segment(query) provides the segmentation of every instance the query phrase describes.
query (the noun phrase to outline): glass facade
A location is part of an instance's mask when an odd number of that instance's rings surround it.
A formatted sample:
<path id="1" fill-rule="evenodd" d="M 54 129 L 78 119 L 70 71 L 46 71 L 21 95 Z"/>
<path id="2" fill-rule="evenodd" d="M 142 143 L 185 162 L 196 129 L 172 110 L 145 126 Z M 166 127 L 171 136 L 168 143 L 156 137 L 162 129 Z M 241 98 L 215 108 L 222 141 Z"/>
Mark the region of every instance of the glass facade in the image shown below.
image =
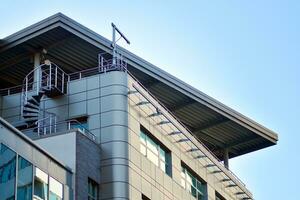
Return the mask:
<path id="1" fill-rule="evenodd" d="M 181 176 L 181 186 L 191 193 L 191 195 L 197 199 L 198 200 L 204 200 L 206 195 L 206 184 L 195 176 L 194 176 L 192 172 L 183 166 L 182 165 Z"/>
<path id="2" fill-rule="evenodd" d="M 40 200 L 63 200 L 63 184 L 62 184 L 38 168 L 33 166 L 31 162 L 18 155 L 4 144 L 0 144 L 0 200 Z M 34 188 L 34 191 L 31 189 Z"/>
<path id="3" fill-rule="evenodd" d="M 171 176 L 171 156 L 170 152 L 156 142 L 151 138 L 150 139 L 149 134 L 143 127 L 140 132 L 140 152 L 145 156 L 153 163 L 157 166 L 163 171 L 170 176 Z"/>
<path id="4" fill-rule="evenodd" d="M 63 185 L 61 183 L 54 179 L 55 178 L 50 177 L 49 182 L 49 200 L 61 200 L 63 197 Z"/>
<path id="5" fill-rule="evenodd" d="M 0 144 L 0 195 L 0 200 L 14 200 L 15 198 L 15 190 L 16 170 L 16 153 L 3 144 Z"/>
<path id="6" fill-rule="evenodd" d="M 36 200 L 47 200 L 48 198 L 48 174 L 47 174 L 38 168 L 35 168 L 34 185 L 34 194 L 33 199 Z"/>
<path id="7" fill-rule="evenodd" d="M 31 200 L 32 198 L 32 183 L 33 175 L 32 177 L 33 171 L 33 165 L 28 161 L 22 157 L 20 156 L 18 156 L 18 173 L 17 178 L 18 176 L 17 187 L 17 200 Z"/>
<path id="8" fill-rule="evenodd" d="M 99 192 L 99 184 L 94 181 L 93 180 L 89 178 L 88 181 L 88 200 L 98 200 Z"/>

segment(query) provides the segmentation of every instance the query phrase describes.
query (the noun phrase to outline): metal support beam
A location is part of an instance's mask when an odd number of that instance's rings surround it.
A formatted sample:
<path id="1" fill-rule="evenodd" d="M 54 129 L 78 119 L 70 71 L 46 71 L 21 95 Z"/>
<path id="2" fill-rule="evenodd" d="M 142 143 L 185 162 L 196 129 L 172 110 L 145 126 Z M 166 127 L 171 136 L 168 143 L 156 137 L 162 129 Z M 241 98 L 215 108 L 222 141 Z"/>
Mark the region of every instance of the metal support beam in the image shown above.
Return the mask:
<path id="1" fill-rule="evenodd" d="M 225 168 L 229 169 L 229 152 L 227 148 L 225 149 L 224 150 L 224 164 Z"/>
<path id="2" fill-rule="evenodd" d="M 220 125 L 229 121 L 230 121 L 229 119 L 224 117 L 219 117 L 221 118 L 218 118 L 214 120 L 208 122 L 200 125 L 200 126 L 197 127 L 192 129 L 191 131 L 194 133 L 201 133 L 203 131 L 213 127 L 216 126 Z"/>
<path id="3" fill-rule="evenodd" d="M 14 65 L 19 63 L 27 59 L 29 59 L 32 54 L 27 52 L 22 54 L 12 57 L 14 58 L 11 58 L 11 59 L 4 61 L 6 62 L 1 63 L 0 67 L 0 71 L 7 69 L 5 68 L 12 67 Z"/>
<path id="4" fill-rule="evenodd" d="M 197 102 L 191 99 L 190 99 L 183 101 L 176 103 L 178 104 L 171 105 L 173 106 L 168 108 L 171 112 L 175 112 L 188 106 L 189 105 L 194 104 L 192 103 L 196 103 Z"/>

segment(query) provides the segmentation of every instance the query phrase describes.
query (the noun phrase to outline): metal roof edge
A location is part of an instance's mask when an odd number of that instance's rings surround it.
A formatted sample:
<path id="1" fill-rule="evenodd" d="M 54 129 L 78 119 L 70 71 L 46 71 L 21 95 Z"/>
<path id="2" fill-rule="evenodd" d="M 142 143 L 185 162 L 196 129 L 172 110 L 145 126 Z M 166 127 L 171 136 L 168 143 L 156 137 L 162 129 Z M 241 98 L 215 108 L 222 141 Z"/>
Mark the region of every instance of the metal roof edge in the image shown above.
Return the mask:
<path id="1" fill-rule="evenodd" d="M 35 143 L 35 142 L 25 135 L 20 131 L 14 127 L 8 122 L 1 117 L 0 118 L 0 124 L 4 126 L 18 136 L 26 142 L 30 144 L 30 145 L 34 147 L 42 153 L 46 155 L 49 158 L 54 161 L 59 165 L 70 172 L 71 173 L 73 173 L 72 169 L 69 167 L 65 165 L 60 161 L 58 160 L 44 149 L 39 145 Z"/>
<path id="2" fill-rule="evenodd" d="M 188 84 L 165 71 L 129 51 L 124 48 L 119 47 L 120 50 L 128 60 L 132 61 L 141 70 L 155 76 L 168 85 L 185 93 L 185 94 L 199 102 L 203 103 L 207 106 L 219 113 L 224 115 L 230 119 L 234 121 L 248 129 L 250 129 L 259 135 L 265 138 L 275 144 L 278 140 L 278 134 L 265 127 L 251 119 L 236 111 L 213 98 L 200 91 L 194 87 Z M 111 41 L 95 32 L 72 19 L 61 13 L 57 13 L 22 30 L 3 39 L 6 44 L 6 40 L 17 40 L 20 34 L 24 34 L 24 36 L 27 31 L 27 35 L 31 33 L 34 28 L 40 27 L 41 29 L 46 27 L 51 22 L 62 22 L 65 26 L 60 27 L 67 29 L 67 27 L 73 29 L 73 33 L 77 32 L 78 33 L 82 34 L 89 39 L 93 40 L 94 46 L 96 42 L 101 47 L 105 46 L 108 52 L 111 48 Z M 72 31 L 69 28 L 68 31 Z"/>

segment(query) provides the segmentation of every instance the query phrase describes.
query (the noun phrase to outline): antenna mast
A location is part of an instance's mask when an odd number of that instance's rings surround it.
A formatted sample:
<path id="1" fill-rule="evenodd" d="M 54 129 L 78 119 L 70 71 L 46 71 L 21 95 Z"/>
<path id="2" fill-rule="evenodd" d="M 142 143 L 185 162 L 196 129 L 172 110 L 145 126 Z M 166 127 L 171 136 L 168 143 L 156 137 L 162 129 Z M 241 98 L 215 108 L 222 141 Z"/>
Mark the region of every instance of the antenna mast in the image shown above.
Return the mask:
<path id="1" fill-rule="evenodd" d="M 114 23 L 111 23 L 113 29 L 112 30 L 112 39 L 113 55 L 113 63 L 112 61 L 113 66 L 115 66 L 117 62 L 117 52 L 116 50 L 117 46 L 116 44 L 119 39 L 123 38 L 127 43 L 128 44 L 130 44 L 130 42 L 122 32 L 116 27 Z M 120 37 L 117 41 L 116 38 L 116 31 L 120 36 Z"/>

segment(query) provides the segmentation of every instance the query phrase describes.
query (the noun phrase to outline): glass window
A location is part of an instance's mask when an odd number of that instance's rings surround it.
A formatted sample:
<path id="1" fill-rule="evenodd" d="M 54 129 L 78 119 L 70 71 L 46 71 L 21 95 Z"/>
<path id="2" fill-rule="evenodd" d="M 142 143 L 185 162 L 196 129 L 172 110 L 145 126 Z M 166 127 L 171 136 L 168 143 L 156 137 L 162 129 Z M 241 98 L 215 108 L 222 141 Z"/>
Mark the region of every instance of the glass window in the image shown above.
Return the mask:
<path id="1" fill-rule="evenodd" d="M 38 168 L 35 168 L 34 186 L 34 200 L 47 200 L 48 194 L 48 174 L 47 174 Z"/>
<path id="2" fill-rule="evenodd" d="M 86 132 L 84 131 L 88 130 L 88 123 L 87 119 L 89 119 L 86 116 L 80 117 L 72 119 L 73 120 L 75 121 L 71 121 L 70 128 L 73 129 L 80 129 L 82 132 Z"/>
<path id="3" fill-rule="evenodd" d="M 16 153 L 3 144 L 0 144 L 0 195 L 0 200 L 4 200 L 13 199 L 15 198 L 15 187 L 16 167 Z"/>
<path id="4" fill-rule="evenodd" d="M 206 191 L 206 183 L 205 183 L 197 177 L 189 170 L 186 167 L 182 166 L 181 175 L 181 186 L 191 193 L 197 200 L 203 200 L 205 199 Z"/>
<path id="5" fill-rule="evenodd" d="M 155 141 L 150 137 L 149 136 L 150 134 L 145 128 L 141 127 L 140 136 L 140 149 L 141 153 L 145 156 L 153 163 L 170 176 L 171 176 L 171 155 L 169 151 L 167 150 L 157 142 Z"/>
<path id="6" fill-rule="evenodd" d="M 61 200 L 63 197 L 63 185 L 61 183 L 54 179 L 55 178 L 50 177 L 49 182 L 49 200 Z"/>
<path id="7" fill-rule="evenodd" d="M 31 200 L 32 198 L 32 182 L 33 166 L 31 163 L 22 157 L 20 156 L 18 156 L 18 170 L 17 193 L 17 199 L 20 200 Z"/>
<path id="8" fill-rule="evenodd" d="M 98 200 L 99 190 L 99 184 L 94 181 L 93 180 L 89 178 L 88 181 L 88 200 Z"/>

